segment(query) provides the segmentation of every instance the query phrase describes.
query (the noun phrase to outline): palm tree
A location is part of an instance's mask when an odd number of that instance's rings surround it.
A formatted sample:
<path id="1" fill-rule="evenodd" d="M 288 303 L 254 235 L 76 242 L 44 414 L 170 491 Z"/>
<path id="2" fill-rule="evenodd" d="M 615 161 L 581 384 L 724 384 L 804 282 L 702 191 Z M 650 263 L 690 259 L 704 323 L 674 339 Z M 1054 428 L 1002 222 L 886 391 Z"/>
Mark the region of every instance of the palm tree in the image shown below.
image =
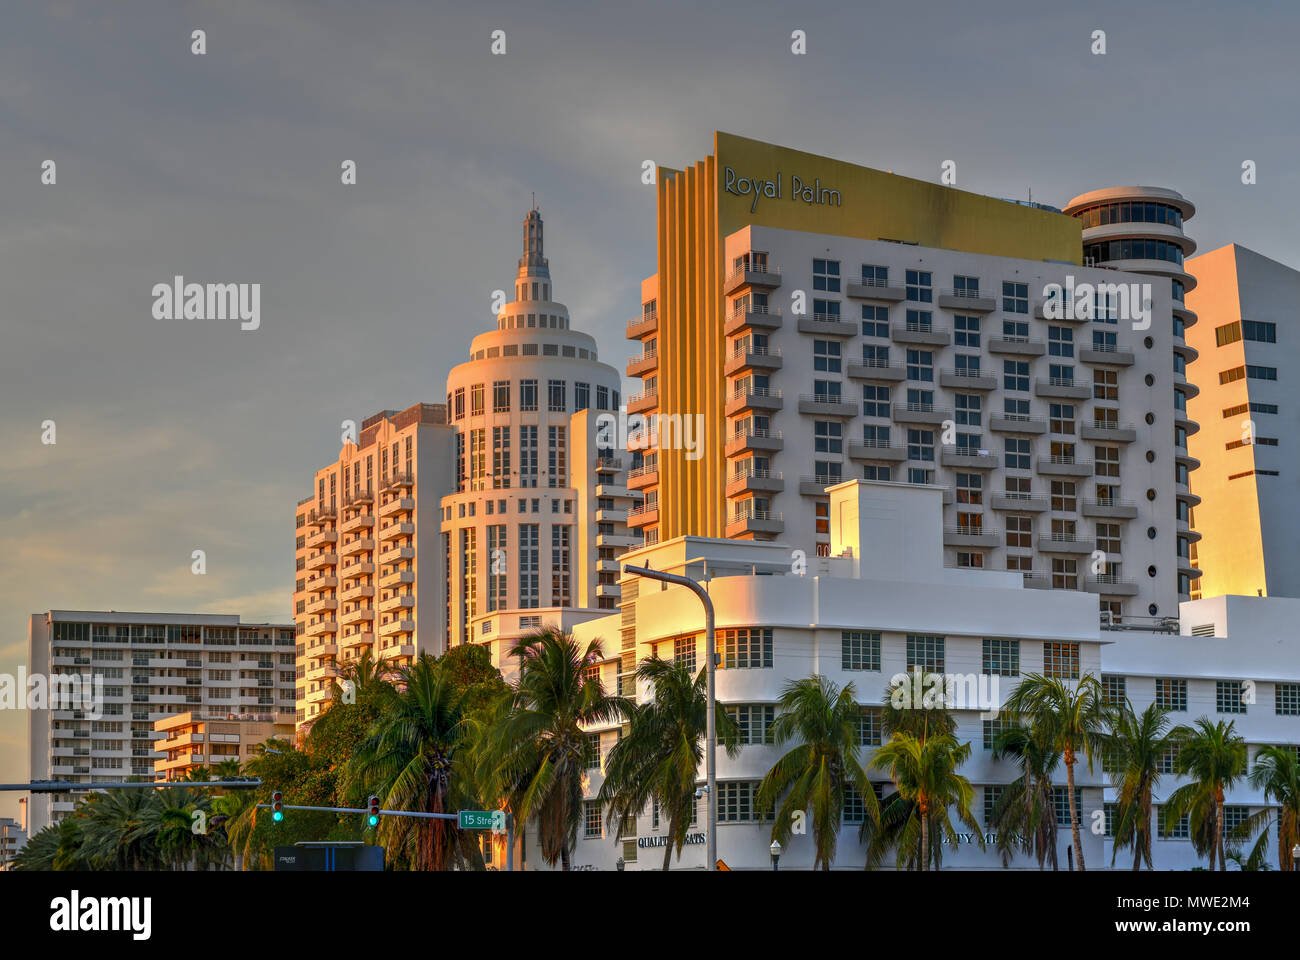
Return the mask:
<path id="1" fill-rule="evenodd" d="M 1072 689 L 1060 678 L 1029 673 L 1008 699 L 1004 708 L 1014 720 L 1025 720 L 1051 748 L 1061 753 L 1066 766 L 1067 794 L 1074 854 L 1080 871 L 1085 869 L 1081 840 L 1074 768 L 1081 750 L 1091 771 L 1094 753 L 1099 749 L 1104 731 L 1107 710 L 1099 682 L 1093 674 L 1085 674 Z"/>
<path id="2" fill-rule="evenodd" d="M 1153 795 L 1160 779 L 1159 766 L 1162 757 L 1178 745 L 1178 737 L 1169 729 L 1167 710 L 1152 703 L 1139 716 L 1127 698 L 1123 704 L 1113 707 L 1109 721 L 1110 730 L 1103 748 L 1112 768 L 1112 782 L 1117 792 L 1117 805 L 1112 860 L 1112 867 L 1119 850 L 1129 846 L 1133 848 L 1133 870 L 1139 870 L 1144 862 L 1149 870 L 1153 868 L 1151 852 Z"/>
<path id="3" fill-rule="evenodd" d="M 519 676 L 511 692 L 502 699 L 484 745 L 482 782 L 492 785 L 494 795 L 504 797 L 517 822 L 536 821 L 542 857 L 551 866 L 559 862 L 566 871 L 582 817 L 587 728 L 620 719 L 629 712 L 623 699 L 609 696 L 587 670 L 604 660 L 600 640 L 593 640 L 583 647 L 569 634 L 548 628 L 521 639 L 511 650 L 519 662 Z"/>
<path id="4" fill-rule="evenodd" d="M 779 746 L 795 738 L 800 743 L 783 755 L 762 779 L 755 800 L 760 809 L 775 810 L 778 799 L 784 794 L 772 832 L 774 840 L 788 845 L 797 812 L 811 810 L 814 845 L 814 867 L 829 871 L 835 852 L 847 793 L 850 787 L 861 796 L 868 817 L 875 822 L 880 817 L 876 794 L 859 759 L 859 727 L 864 709 L 854 700 L 855 690 L 851 682 L 841 689 L 821 675 L 788 682 L 778 703 L 778 714 L 772 726 L 773 741 Z"/>
<path id="5" fill-rule="evenodd" d="M 993 760 L 1008 759 L 1014 761 L 1021 771 L 1020 776 L 1003 790 L 993 806 L 992 819 L 998 838 L 996 843 L 1005 867 L 1019 851 L 1034 854 L 1041 871 L 1048 863 L 1055 871 L 1058 867 L 1057 852 L 1058 826 L 1053 795 L 1052 776 L 1060 762 L 1060 755 L 1041 733 L 1019 723 L 1005 728 L 995 736 L 991 755 Z"/>
<path id="6" fill-rule="evenodd" d="M 439 668 L 431 655 L 423 654 L 410 666 L 399 669 L 400 692 L 376 721 L 369 736 L 360 744 L 345 773 L 348 789 L 356 793 L 362 788 L 378 793 L 383 808 L 426 813 L 446 813 L 459 809 L 461 799 L 470 799 L 462 783 L 462 770 L 468 770 L 469 761 L 458 756 L 464 735 L 460 699 L 447 673 Z M 473 863 L 474 836 L 443 819 L 393 817 L 382 820 L 378 830 L 391 854 L 410 845 L 413 849 L 413 862 L 419 870 L 447 870 L 457 863 Z"/>
<path id="7" fill-rule="evenodd" d="M 1188 814 L 1192 831 L 1209 833 L 1209 869 L 1215 870 L 1216 854 L 1221 872 L 1226 870 L 1223 830 L 1223 811 L 1225 791 L 1229 790 L 1247 774 L 1247 748 L 1244 738 L 1235 733 L 1235 724 L 1230 721 L 1213 722 L 1202 716 L 1192 727 L 1180 726 L 1174 732 L 1182 744 L 1174 768 L 1177 774 L 1193 778 L 1190 782 L 1174 791 L 1166 801 L 1166 815 L 1173 822 Z"/>
<path id="8" fill-rule="evenodd" d="M 624 708 L 629 724 L 627 734 L 616 743 L 605 760 L 605 778 L 598 795 L 598 802 L 609 809 L 608 822 L 612 827 L 641 812 L 648 802 L 655 802 L 669 823 L 662 870 L 669 870 L 674 847 L 679 857 L 687 836 L 695 807 L 696 784 L 707 727 L 707 673 L 702 668 L 693 674 L 685 662 L 671 662 L 654 657 L 643 660 L 636 671 L 639 679 L 653 687 L 651 701 L 639 706 L 629 704 Z M 718 740 L 731 758 L 739 754 L 739 726 L 720 704 L 715 704 L 715 727 Z"/>
<path id="9" fill-rule="evenodd" d="M 1280 805 L 1276 815 L 1278 827 L 1278 861 L 1280 871 L 1290 871 L 1296 868 L 1291 850 L 1300 840 L 1300 757 L 1294 747 L 1270 746 L 1260 749 L 1255 758 L 1255 764 L 1250 774 L 1250 784 L 1256 789 L 1262 789 L 1265 801 L 1274 800 Z M 1261 837 L 1257 843 L 1258 859 L 1252 852 L 1251 860 L 1262 859 L 1262 848 L 1267 846 L 1268 829 L 1275 815 L 1266 810 L 1251 816 L 1240 832 L 1247 835 L 1259 832 Z"/>
<path id="10" fill-rule="evenodd" d="M 931 830 L 955 844 L 959 839 L 949 817 L 949 810 L 955 807 L 959 820 L 978 836 L 983 848 L 983 839 L 970 808 L 973 798 L 973 789 L 968 779 L 956 772 L 958 767 L 970 757 L 970 743 L 960 744 L 951 733 L 932 735 L 922 740 L 909 733 L 895 733 L 888 742 L 879 748 L 870 766 L 887 770 L 897 786 L 897 799 L 886 804 L 887 810 L 897 822 L 898 866 L 903 869 L 915 850 L 920 870 L 927 871 L 933 856 L 937 859 L 939 845 L 935 843 L 932 853 Z"/>
<path id="11" fill-rule="evenodd" d="M 61 824 L 52 824 L 46 826 L 29 838 L 24 847 L 16 853 L 10 862 L 10 868 L 16 871 L 51 871 L 56 869 L 55 862 L 59 852 L 61 836 Z M 74 819 L 67 816 L 65 822 Z"/>
<path id="12" fill-rule="evenodd" d="M 93 870 L 147 870 L 160 868 L 165 864 L 159 853 L 156 834 L 147 827 L 151 803 L 155 802 L 150 795 L 151 791 L 143 789 L 125 789 L 90 794 L 73 813 L 78 818 L 81 837 L 77 857 Z"/>

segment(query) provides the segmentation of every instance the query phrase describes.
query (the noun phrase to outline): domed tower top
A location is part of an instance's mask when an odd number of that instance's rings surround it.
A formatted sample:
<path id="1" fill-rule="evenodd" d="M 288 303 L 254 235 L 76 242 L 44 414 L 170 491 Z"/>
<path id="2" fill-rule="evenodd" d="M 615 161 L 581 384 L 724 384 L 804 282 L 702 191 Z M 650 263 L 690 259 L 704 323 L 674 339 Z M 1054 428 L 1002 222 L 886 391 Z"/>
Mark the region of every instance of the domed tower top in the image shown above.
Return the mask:
<path id="1" fill-rule="evenodd" d="M 568 329 L 569 321 L 567 308 L 553 299 L 551 278 L 548 261 L 544 253 L 544 227 L 540 212 L 535 203 L 523 220 L 523 254 L 519 259 L 514 291 L 515 299 L 498 313 L 498 329 L 533 327 Z"/>

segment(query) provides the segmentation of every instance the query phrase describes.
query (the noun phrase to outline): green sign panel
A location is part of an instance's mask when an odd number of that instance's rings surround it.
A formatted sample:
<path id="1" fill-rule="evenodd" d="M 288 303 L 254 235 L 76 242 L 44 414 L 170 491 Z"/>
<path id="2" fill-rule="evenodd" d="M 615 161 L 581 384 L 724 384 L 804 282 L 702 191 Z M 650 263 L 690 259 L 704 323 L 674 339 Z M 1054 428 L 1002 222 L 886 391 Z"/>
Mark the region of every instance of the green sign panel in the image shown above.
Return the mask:
<path id="1" fill-rule="evenodd" d="M 458 810 L 460 828 L 470 830 L 505 830 L 505 812 L 500 810 L 492 811 Z"/>

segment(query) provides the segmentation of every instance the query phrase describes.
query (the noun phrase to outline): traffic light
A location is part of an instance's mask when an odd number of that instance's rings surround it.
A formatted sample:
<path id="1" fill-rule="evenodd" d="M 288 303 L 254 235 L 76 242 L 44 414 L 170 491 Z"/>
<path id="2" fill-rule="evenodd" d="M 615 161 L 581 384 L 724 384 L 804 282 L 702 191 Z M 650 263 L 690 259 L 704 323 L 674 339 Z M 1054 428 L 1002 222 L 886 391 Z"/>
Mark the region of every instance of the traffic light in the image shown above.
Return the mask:
<path id="1" fill-rule="evenodd" d="M 284 818 L 282 798 L 282 792 L 278 790 L 272 791 L 271 804 L 273 813 L 272 818 L 274 822 L 281 822 Z"/>
<path id="2" fill-rule="evenodd" d="M 380 817 L 380 801 L 378 796 L 371 795 L 368 800 L 369 813 L 368 816 L 368 825 L 372 828 L 378 825 Z"/>

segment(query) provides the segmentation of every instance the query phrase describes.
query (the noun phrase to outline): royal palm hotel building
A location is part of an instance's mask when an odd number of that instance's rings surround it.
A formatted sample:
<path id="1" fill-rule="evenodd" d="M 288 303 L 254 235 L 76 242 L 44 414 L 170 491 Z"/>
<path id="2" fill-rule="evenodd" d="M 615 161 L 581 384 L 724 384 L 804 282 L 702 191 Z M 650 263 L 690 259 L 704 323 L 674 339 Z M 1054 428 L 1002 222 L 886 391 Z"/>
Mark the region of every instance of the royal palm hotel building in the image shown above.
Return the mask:
<path id="1" fill-rule="evenodd" d="M 650 544 L 684 535 L 780 541 L 813 556 L 831 551 L 828 486 L 852 478 L 933 485 L 942 492 L 944 559 L 950 566 L 1018 572 L 1027 587 L 1088 591 L 1111 618 L 1174 617 L 1197 572 L 1180 552 L 1180 505 L 1189 499 L 1185 412 L 1176 407 L 1186 381 L 1176 357 L 1175 291 L 1167 279 L 1083 263 L 1083 223 L 1052 209 L 996 199 L 717 132 L 712 155 L 680 171 L 660 168 L 658 182 L 658 272 L 642 282 L 642 313 L 628 325 L 627 336 L 639 342 L 642 390 L 628 401 L 629 413 L 704 415 L 705 458 L 692 461 L 676 449 L 651 450 L 634 465 L 629 483 L 644 494 L 644 509 L 631 520 Z M 1079 289 L 1084 285 L 1113 285 L 1098 299 Z"/>

